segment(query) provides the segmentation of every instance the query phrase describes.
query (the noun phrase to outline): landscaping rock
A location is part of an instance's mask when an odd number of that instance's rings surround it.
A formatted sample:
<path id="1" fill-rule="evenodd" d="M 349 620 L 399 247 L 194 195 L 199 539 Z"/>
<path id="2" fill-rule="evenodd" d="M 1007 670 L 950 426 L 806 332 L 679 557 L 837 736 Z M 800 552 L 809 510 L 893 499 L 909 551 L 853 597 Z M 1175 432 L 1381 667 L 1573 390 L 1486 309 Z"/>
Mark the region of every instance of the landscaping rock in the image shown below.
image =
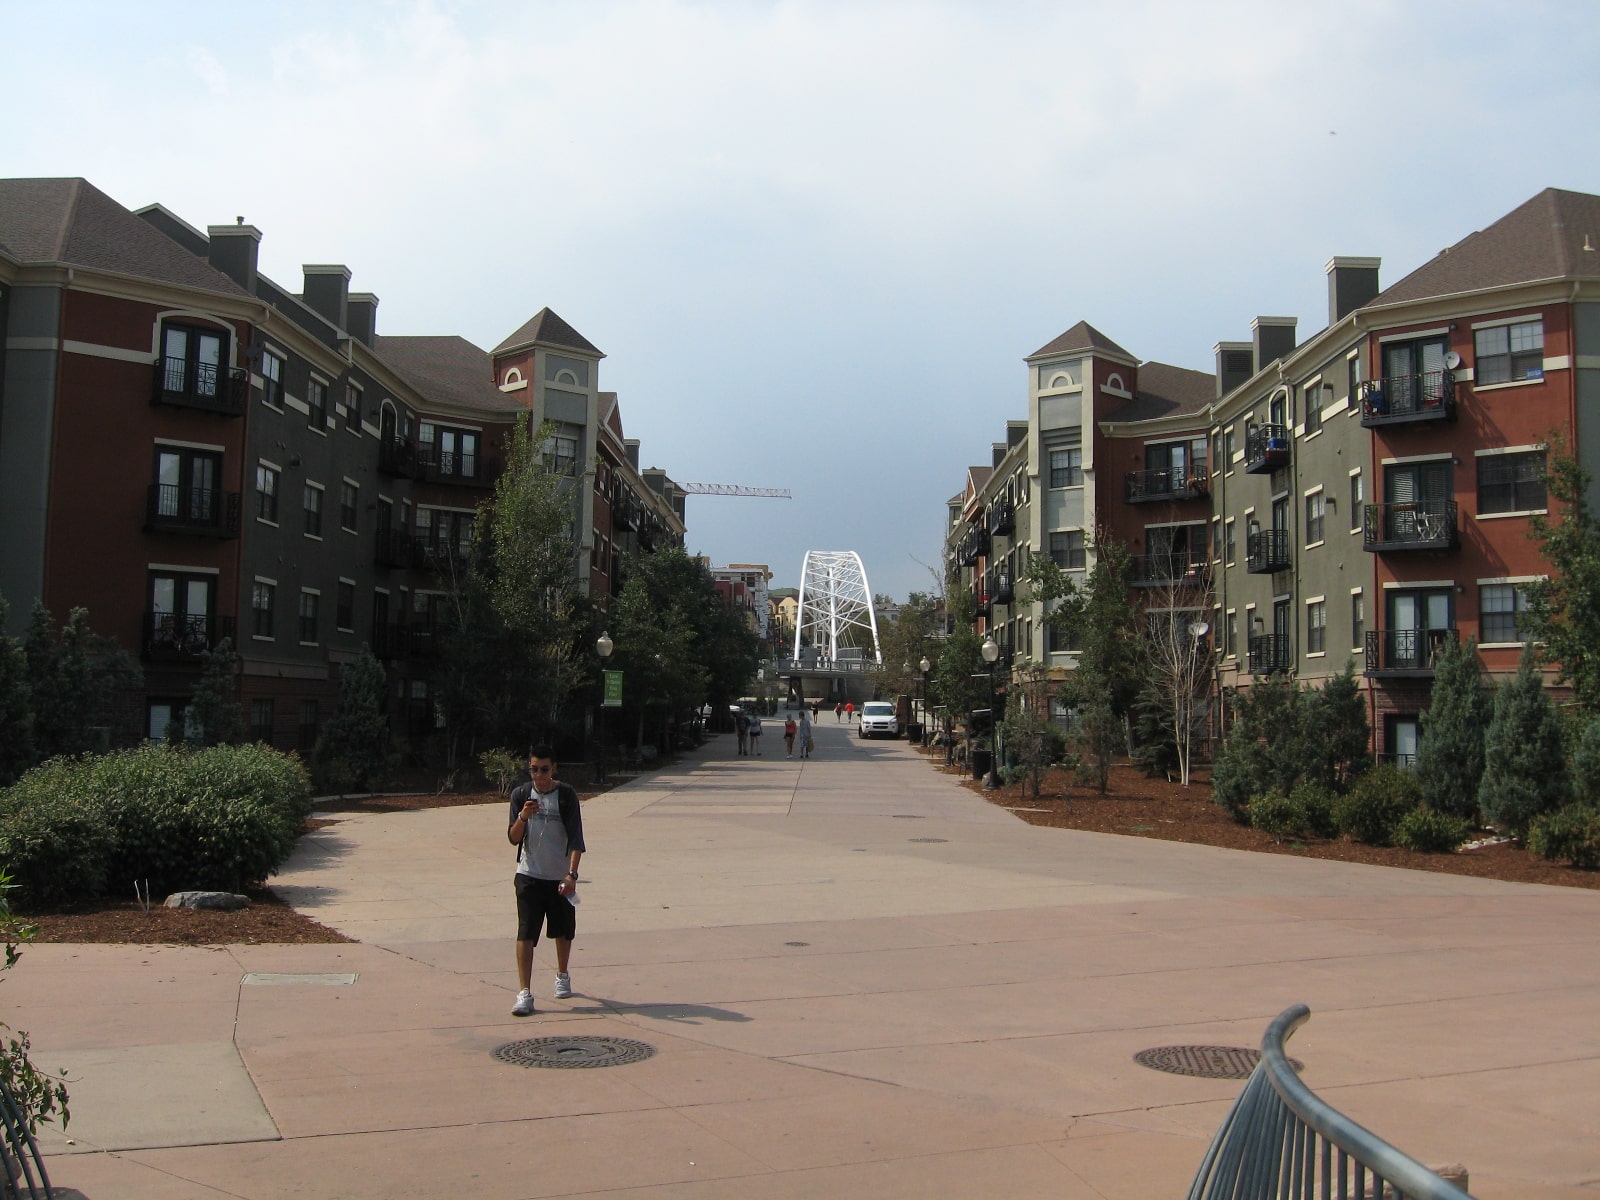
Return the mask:
<path id="1" fill-rule="evenodd" d="M 169 895 L 165 902 L 165 907 L 233 911 L 247 907 L 250 903 L 247 897 L 232 893 L 216 891 L 181 891 Z"/>

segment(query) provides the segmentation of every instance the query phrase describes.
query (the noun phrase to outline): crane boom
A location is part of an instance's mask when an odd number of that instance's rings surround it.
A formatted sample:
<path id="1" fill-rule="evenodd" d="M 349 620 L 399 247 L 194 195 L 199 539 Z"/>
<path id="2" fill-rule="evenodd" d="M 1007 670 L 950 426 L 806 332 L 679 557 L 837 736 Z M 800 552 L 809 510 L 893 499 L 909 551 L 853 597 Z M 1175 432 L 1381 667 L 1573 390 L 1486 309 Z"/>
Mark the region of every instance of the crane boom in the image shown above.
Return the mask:
<path id="1" fill-rule="evenodd" d="M 678 487 L 687 494 L 696 494 L 793 499 L 789 489 L 756 488 L 739 485 L 715 483 L 678 483 Z"/>

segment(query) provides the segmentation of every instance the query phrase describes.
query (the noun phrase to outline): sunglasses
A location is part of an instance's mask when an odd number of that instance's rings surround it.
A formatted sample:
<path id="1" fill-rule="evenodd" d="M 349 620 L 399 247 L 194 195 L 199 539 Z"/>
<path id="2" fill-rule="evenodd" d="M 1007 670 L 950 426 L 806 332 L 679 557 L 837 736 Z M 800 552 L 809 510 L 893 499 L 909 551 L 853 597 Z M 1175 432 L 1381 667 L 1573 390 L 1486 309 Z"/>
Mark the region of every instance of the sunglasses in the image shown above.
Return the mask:
<path id="1" fill-rule="evenodd" d="M 530 766 L 530 773 L 537 774 L 550 774 L 554 770 L 553 766 Z"/>

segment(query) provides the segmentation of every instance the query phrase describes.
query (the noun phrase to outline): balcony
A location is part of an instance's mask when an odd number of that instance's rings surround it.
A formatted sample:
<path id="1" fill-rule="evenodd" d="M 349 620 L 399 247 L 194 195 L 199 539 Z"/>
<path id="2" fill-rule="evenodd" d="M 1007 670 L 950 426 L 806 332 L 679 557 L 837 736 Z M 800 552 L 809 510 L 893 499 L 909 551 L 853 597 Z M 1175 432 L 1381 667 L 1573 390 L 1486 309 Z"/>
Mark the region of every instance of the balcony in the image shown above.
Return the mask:
<path id="1" fill-rule="evenodd" d="M 974 593 L 975 617 L 987 619 L 991 616 L 991 597 L 985 592 L 979 591 Z"/>
<path id="2" fill-rule="evenodd" d="M 196 662 L 223 640 L 234 636 L 234 618 L 211 615 L 195 615 L 148 612 L 144 614 L 141 654 L 146 661 L 161 662 Z"/>
<path id="3" fill-rule="evenodd" d="M 381 474 L 396 478 L 415 478 L 417 469 L 417 452 L 415 444 L 407 439 L 395 436 L 379 440 L 379 450 L 378 469 Z"/>
<path id="4" fill-rule="evenodd" d="M 415 562 L 413 538 L 405 531 L 389 530 L 379 530 L 376 536 L 374 562 L 376 566 L 390 568 L 407 569 L 413 566 Z"/>
<path id="5" fill-rule="evenodd" d="M 145 528 L 147 532 L 228 539 L 238 537 L 241 499 L 240 493 L 153 483 L 148 489 Z"/>
<path id="6" fill-rule="evenodd" d="M 1363 528 L 1363 549 L 1369 552 L 1386 552 L 1416 550 L 1448 551 L 1458 547 L 1457 503 L 1453 501 L 1424 501 L 1416 502 L 1365 505 Z"/>
<path id="7" fill-rule="evenodd" d="M 1280 424 L 1251 425 L 1247 433 L 1245 452 L 1246 472 L 1253 474 L 1265 474 L 1288 466 L 1291 458 L 1291 445 L 1288 427 Z"/>
<path id="8" fill-rule="evenodd" d="M 1443 646 L 1457 641 L 1459 635 L 1455 629 L 1432 629 L 1370 630 L 1365 632 L 1364 676 L 1375 677 L 1432 678 L 1437 654 Z"/>
<path id="9" fill-rule="evenodd" d="M 230 417 L 244 415 L 249 397 L 249 376 L 245 368 L 226 368 L 213 364 L 197 363 L 192 366 L 185 358 L 163 357 L 155 361 L 151 402 L 155 405 L 186 408 Z"/>
<path id="10" fill-rule="evenodd" d="M 989 531 L 992 536 L 1009 536 L 1015 531 L 1015 506 L 1009 501 L 1004 501 L 991 506 L 989 516 Z"/>
<path id="11" fill-rule="evenodd" d="M 1209 493 L 1209 474 L 1203 467 L 1190 469 L 1180 467 L 1130 472 L 1125 475 L 1125 501 L 1130 504 L 1177 500 L 1202 497 Z"/>
<path id="12" fill-rule="evenodd" d="M 1247 537 L 1247 572 L 1251 574 L 1266 574 L 1288 569 L 1291 565 L 1290 532 L 1284 528 L 1251 532 Z"/>
<path id="13" fill-rule="evenodd" d="M 1368 428 L 1391 425 L 1456 419 L 1456 381 L 1453 371 L 1444 370 L 1419 374 L 1393 376 L 1363 383 L 1360 390 L 1361 424 Z"/>
<path id="14" fill-rule="evenodd" d="M 988 581 L 988 590 L 991 604 L 1010 606 L 1014 601 L 1014 590 L 1010 575 L 1001 573 L 990 577 Z"/>
<path id="15" fill-rule="evenodd" d="M 970 531 L 962 540 L 957 549 L 957 562 L 963 566 L 974 566 L 980 557 L 986 556 L 990 547 L 990 536 L 986 529 L 978 528 Z"/>
<path id="16" fill-rule="evenodd" d="M 487 458 L 481 455 L 439 451 L 433 443 L 420 443 L 414 451 L 414 477 L 420 481 L 429 483 L 484 488 L 491 487 L 501 472 L 501 460 Z"/>
<path id="17" fill-rule="evenodd" d="M 1208 587 L 1210 580 L 1210 563 L 1204 560 L 1192 560 L 1182 553 L 1169 552 L 1134 556 L 1130 559 L 1128 582 L 1132 587 L 1173 587 L 1177 588 Z"/>
<path id="18" fill-rule="evenodd" d="M 1262 676 L 1288 672 L 1293 667 L 1293 650 L 1291 641 L 1287 636 L 1271 635 L 1261 635 L 1248 639 L 1248 670 L 1251 675 Z"/>
<path id="19" fill-rule="evenodd" d="M 452 541 L 446 538 L 432 540 L 423 536 L 418 536 L 413 539 L 411 550 L 411 560 L 414 565 L 447 575 L 465 573 L 470 562 L 472 549 L 470 543 Z"/>

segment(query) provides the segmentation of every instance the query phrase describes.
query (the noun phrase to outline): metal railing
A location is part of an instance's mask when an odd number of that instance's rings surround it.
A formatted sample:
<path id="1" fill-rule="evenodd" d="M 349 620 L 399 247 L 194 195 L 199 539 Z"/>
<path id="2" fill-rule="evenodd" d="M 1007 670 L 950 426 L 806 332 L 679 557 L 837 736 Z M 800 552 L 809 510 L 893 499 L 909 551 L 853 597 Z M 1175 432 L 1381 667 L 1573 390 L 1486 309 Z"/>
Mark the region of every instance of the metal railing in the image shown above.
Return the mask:
<path id="1" fill-rule="evenodd" d="M 163 356 L 155 362 L 151 404 L 190 408 L 227 416 L 243 415 L 247 407 L 249 384 L 248 372 L 243 368 L 229 368 L 207 363 L 191 363 L 185 358 Z"/>
<path id="2" fill-rule="evenodd" d="M 1265 529 L 1249 533 L 1247 539 L 1247 573 L 1257 574 L 1275 572 L 1289 568 L 1292 562 L 1289 539 L 1289 531 L 1285 529 Z"/>
<path id="3" fill-rule="evenodd" d="M 1264 473 L 1287 465 L 1291 455 L 1290 435 L 1287 426 L 1280 424 L 1265 424 L 1251 427 L 1247 432 L 1245 457 L 1247 473 Z"/>
<path id="4" fill-rule="evenodd" d="M 1433 673 L 1435 660 L 1443 646 L 1458 641 L 1458 632 L 1455 628 L 1427 629 L 1371 629 L 1365 632 L 1364 673 L 1368 676 L 1387 674 L 1408 674 L 1425 675 Z"/>
<path id="5" fill-rule="evenodd" d="M 1185 587 L 1206 587 L 1210 579 L 1210 563 L 1203 559 L 1191 559 L 1182 551 L 1131 556 L 1127 583 L 1131 586 L 1140 587 L 1164 586 L 1169 584 Z"/>
<path id="6" fill-rule="evenodd" d="M 1261 1058 L 1214 1138 L 1190 1186 L 1189 1200 L 1321 1200 L 1404 1197 L 1413 1200 L 1471 1200 L 1471 1196 L 1319 1099 L 1300 1079 L 1284 1051 L 1284 1043 L 1310 1016 L 1308 1007 L 1298 1004 L 1277 1016 L 1262 1037 Z"/>
<path id="7" fill-rule="evenodd" d="M 222 639 L 234 637 L 234 618 L 208 614 L 190 614 L 159 612 L 146 612 L 144 618 L 141 651 L 144 659 L 166 661 L 194 661 L 215 648 Z"/>
<path id="8" fill-rule="evenodd" d="M 56 1195 L 51 1185 L 38 1146 L 29 1128 L 27 1119 L 9 1086 L 0 1079 L 0 1132 L 5 1144 L 0 1156 L 0 1194 L 6 1198 L 27 1196 L 31 1200 L 49 1200 Z"/>
<path id="9" fill-rule="evenodd" d="M 1208 494 L 1209 477 L 1206 469 L 1198 467 L 1192 468 L 1178 467 L 1129 472 L 1125 476 L 1125 499 L 1128 504 L 1176 498 L 1199 497 Z"/>
<path id="10" fill-rule="evenodd" d="M 1456 501 L 1431 500 L 1411 502 L 1372 504 L 1365 505 L 1363 525 L 1363 548 L 1368 550 L 1423 549 L 1448 549 L 1455 546 L 1458 536 L 1458 507 Z"/>
<path id="11" fill-rule="evenodd" d="M 1279 635 L 1257 635 L 1248 640 L 1248 668 L 1251 675 L 1262 676 L 1289 671 L 1294 664 L 1293 647 L 1290 637 Z"/>
<path id="12" fill-rule="evenodd" d="M 1440 420 L 1454 420 L 1456 415 L 1456 378 L 1452 371 L 1443 370 L 1427 373 L 1390 376 L 1362 383 L 1360 391 L 1361 423 L 1367 427 L 1411 421 Z"/>
<path id="13" fill-rule="evenodd" d="M 238 536 L 241 502 L 240 493 L 207 488 L 184 487 L 179 484 L 150 484 L 147 491 L 146 529 L 152 532 L 231 538 Z"/>

